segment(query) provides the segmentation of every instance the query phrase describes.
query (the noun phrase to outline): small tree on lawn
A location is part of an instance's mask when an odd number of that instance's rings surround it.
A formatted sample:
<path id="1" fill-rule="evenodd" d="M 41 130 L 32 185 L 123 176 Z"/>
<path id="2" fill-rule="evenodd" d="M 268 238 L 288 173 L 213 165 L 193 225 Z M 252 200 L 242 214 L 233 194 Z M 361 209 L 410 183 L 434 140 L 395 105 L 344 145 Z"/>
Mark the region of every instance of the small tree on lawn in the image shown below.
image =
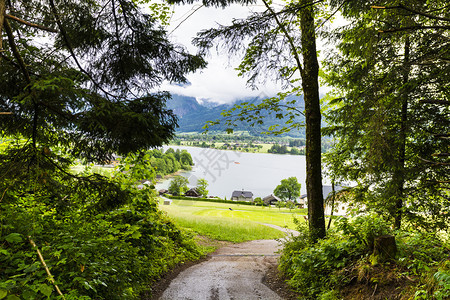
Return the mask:
<path id="1" fill-rule="evenodd" d="M 188 189 L 187 185 L 189 181 L 188 180 L 188 179 L 182 176 L 176 176 L 171 182 L 168 190 L 170 194 L 175 195 L 181 195 L 185 193 Z"/>
<path id="2" fill-rule="evenodd" d="M 264 201 L 260 198 L 262 197 L 256 197 L 254 200 L 255 205 L 261 206 L 263 207 L 264 205 Z"/>
<path id="3" fill-rule="evenodd" d="M 288 177 L 290 178 L 281 180 L 281 184 L 276 187 L 274 191 L 274 195 L 280 198 L 281 200 L 286 201 L 290 201 L 295 202 L 295 199 L 299 197 L 300 195 L 301 184 L 298 181 L 296 177 Z"/>
<path id="4" fill-rule="evenodd" d="M 275 205 L 279 208 L 279 210 L 283 207 L 285 207 L 285 202 L 281 201 L 277 201 Z"/>
<path id="5" fill-rule="evenodd" d="M 198 181 L 197 186 L 196 188 L 198 193 L 199 193 L 204 197 L 206 198 L 208 195 L 209 191 L 207 190 L 208 184 L 207 180 L 203 178 L 200 178 Z"/>
<path id="6" fill-rule="evenodd" d="M 295 203 L 291 201 L 287 201 L 286 203 L 286 207 L 289 208 L 290 212 L 294 207 L 295 209 Z"/>

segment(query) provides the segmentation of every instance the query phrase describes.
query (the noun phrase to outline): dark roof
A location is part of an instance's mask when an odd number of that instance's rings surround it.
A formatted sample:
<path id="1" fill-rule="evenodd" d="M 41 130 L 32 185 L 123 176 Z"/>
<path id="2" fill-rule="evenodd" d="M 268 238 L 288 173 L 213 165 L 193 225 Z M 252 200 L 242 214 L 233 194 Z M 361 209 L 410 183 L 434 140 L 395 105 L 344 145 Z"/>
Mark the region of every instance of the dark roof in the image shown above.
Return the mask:
<path id="1" fill-rule="evenodd" d="M 188 196 L 190 195 L 195 196 L 197 197 L 202 195 L 197 191 L 197 189 L 196 188 L 193 188 L 189 189 L 186 193 L 185 191 L 185 195 L 189 195 Z"/>
<path id="2" fill-rule="evenodd" d="M 251 198 L 253 197 L 253 193 L 249 191 L 233 191 L 232 196 L 233 197 L 238 197 L 236 198 L 242 197 L 247 198 Z"/>
<path id="3" fill-rule="evenodd" d="M 275 200 L 277 201 L 281 201 L 281 199 L 276 196 L 275 197 L 272 193 L 271 195 L 269 195 L 265 197 L 261 200 L 265 201 L 263 202 Z"/>

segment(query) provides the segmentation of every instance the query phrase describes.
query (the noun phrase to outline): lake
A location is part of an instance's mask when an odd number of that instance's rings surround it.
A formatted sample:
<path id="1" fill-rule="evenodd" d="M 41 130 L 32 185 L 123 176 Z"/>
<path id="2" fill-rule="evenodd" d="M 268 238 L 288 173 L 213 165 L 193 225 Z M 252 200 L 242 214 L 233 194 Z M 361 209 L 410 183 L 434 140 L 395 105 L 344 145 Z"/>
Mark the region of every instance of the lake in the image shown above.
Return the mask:
<path id="1" fill-rule="evenodd" d="M 195 187 L 199 178 L 205 178 L 208 182 L 209 195 L 230 199 L 234 190 L 243 190 L 253 192 L 254 197 L 264 197 L 271 194 L 281 180 L 290 177 L 296 177 L 301 184 L 301 194 L 306 193 L 306 167 L 305 156 L 293 155 L 284 155 L 257 153 L 250 153 L 183 146 L 170 146 L 170 148 L 177 149 L 186 149 L 191 155 L 195 164 L 192 171 L 184 172 L 181 175 L 189 179 L 189 187 Z M 167 189 L 170 183 L 170 179 L 157 184 L 156 189 Z M 166 145 L 163 149 L 169 149 Z"/>

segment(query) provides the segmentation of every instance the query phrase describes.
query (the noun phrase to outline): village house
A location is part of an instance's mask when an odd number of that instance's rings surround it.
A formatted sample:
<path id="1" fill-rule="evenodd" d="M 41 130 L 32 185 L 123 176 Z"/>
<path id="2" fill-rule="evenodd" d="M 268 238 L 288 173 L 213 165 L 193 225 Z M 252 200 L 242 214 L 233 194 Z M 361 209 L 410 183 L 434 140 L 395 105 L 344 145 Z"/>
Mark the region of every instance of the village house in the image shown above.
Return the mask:
<path id="1" fill-rule="evenodd" d="M 300 208 L 307 208 L 307 194 L 302 194 L 296 203 L 296 205 Z"/>
<path id="2" fill-rule="evenodd" d="M 232 195 L 231 200 L 236 201 L 244 201 L 253 202 L 253 193 L 249 191 L 245 191 L 241 190 L 243 191 L 233 191 Z"/>
<path id="3" fill-rule="evenodd" d="M 262 199 L 264 203 L 264 205 L 274 205 L 278 202 L 282 200 L 276 196 L 272 194 L 267 196 Z"/>
<path id="4" fill-rule="evenodd" d="M 168 193 L 168 190 L 166 189 L 160 189 L 158 192 L 160 196 Z"/>
<path id="5" fill-rule="evenodd" d="M 196 188 L 192 188 L 188 190 L 185 194 L 185 196 L 192 197 L 201 197 L 201 195 L 197 190 Z"/>

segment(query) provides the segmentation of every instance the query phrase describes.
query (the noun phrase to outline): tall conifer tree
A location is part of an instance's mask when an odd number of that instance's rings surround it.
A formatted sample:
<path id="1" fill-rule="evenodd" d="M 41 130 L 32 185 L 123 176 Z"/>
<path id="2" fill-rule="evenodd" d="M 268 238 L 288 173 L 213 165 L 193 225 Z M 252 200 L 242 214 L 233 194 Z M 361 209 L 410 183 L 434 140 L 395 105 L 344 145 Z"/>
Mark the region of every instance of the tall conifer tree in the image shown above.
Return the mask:
<path id="1" fill-rule="evenodd" d="M 400 228 L 403 218 L 426 222 L 430 220 L 423 212 L 432 215 L 436 226 L 443 226 L 441 215 L 448 210 L 448 142 L 449 115 L 448 104 L 449 79 L 450 74 L 448 33 L 450 28 L 449 8 L 444 1 L 383 1 L 382 5 L 377 1 L 341 1 L 343 15 L 351 21 L 349 25 L 338 29 L 334 36 L 338 41 L 339 52 L 332 55 L 326 63 L 328 71 L 328 82 L 335 87 L 335 110 L 329 114 L 333 125 L 327 130 L 339 139 L 334 155 L 339 155 L 341 160 L 334 160 L 334 169 L 344 178 L 359 182 L 366 192 L 366 205 L 382 213 L 387 212 L 396 228 Z"/>

